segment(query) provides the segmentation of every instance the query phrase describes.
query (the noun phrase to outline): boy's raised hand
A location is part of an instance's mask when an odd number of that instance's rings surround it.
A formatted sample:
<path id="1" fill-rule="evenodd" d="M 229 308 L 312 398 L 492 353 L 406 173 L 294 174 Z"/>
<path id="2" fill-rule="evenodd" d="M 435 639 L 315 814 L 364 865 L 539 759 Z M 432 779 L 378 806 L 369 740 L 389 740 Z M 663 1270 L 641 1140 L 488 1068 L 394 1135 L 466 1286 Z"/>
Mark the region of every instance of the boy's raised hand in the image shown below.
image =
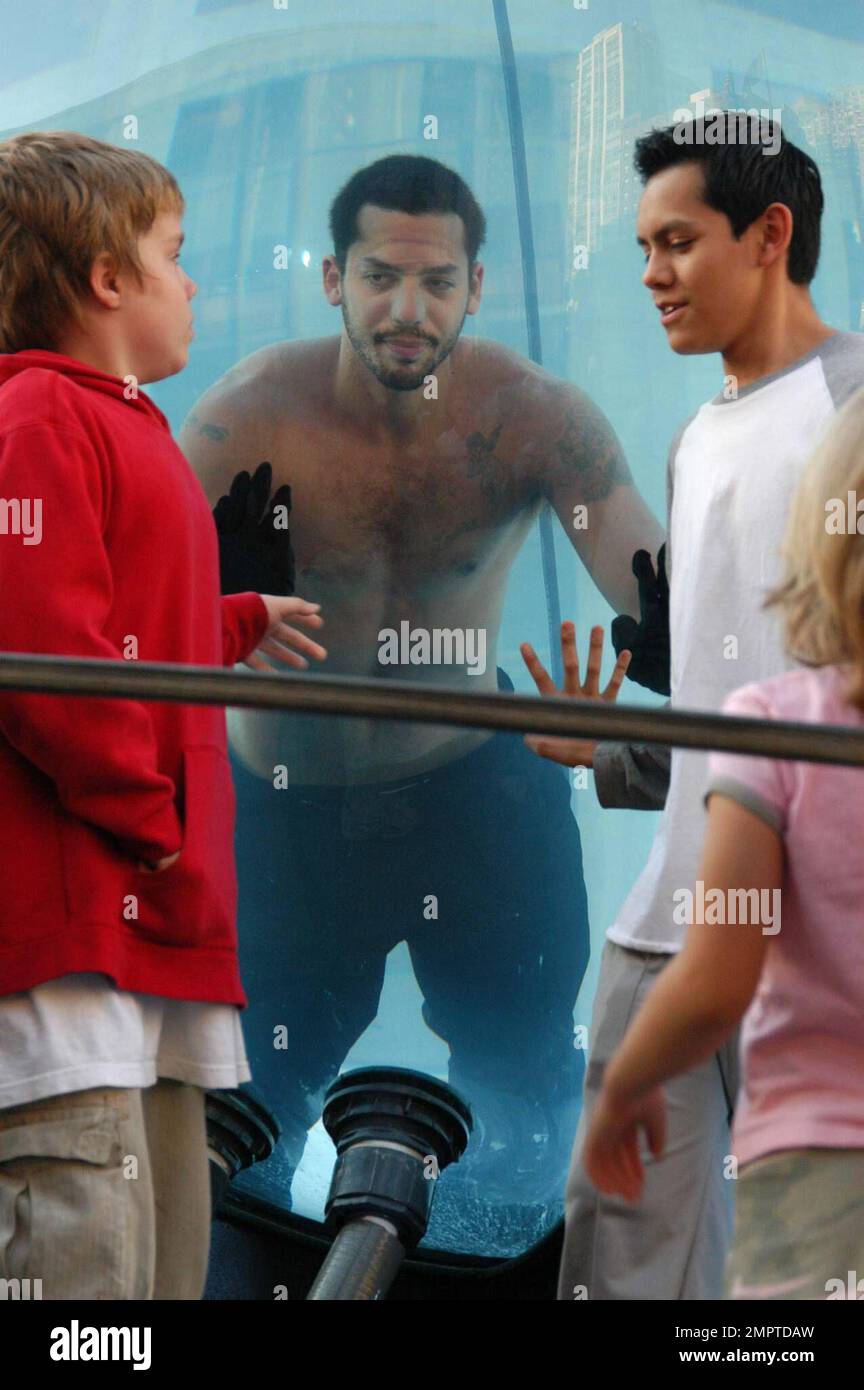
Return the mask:
<path id="1" fill-rule="evenodd" d="M 306 653 L 318 660 L 324 660 L 328 654 L 325 648 L 290 624 L 289 619 L 309 627 L 320 628 L 325 623 L 319 612 L 320 604 L 309 602 L 297 596 L 284 596 L 260 594 L 267 609 L 269 622 L 264 638 L 255 651 L 250 654 L 245 663 L 249 667 L 266 672 L 273 670 L 265 655 L 298 669 L 308 669 L 309 663 L 301 653 Z"/>
<path id="2" fill-rule="evenodd" d="M 522 643 L 520 649 L 524 661 L 541 695 L 554 697 L 564 695 L 576 698 L 615 701 L 631 659 L 630 650 L 624 650 L 619 655 L 610 680 L 602 694 L 599 689 L 599 679 L 602 659 L 604 632 L 601 626 L 592 627 L 585 682 L 581 684 L 574 623 L 564 621 L 561 628 L 561 645 L 564 674 L 564 691 L 559 691 L 529 643 Z M 592 766 L 597 741 L 538 735 L 524 735 L 525 744 L 538 754 L 566 766 Z"/>

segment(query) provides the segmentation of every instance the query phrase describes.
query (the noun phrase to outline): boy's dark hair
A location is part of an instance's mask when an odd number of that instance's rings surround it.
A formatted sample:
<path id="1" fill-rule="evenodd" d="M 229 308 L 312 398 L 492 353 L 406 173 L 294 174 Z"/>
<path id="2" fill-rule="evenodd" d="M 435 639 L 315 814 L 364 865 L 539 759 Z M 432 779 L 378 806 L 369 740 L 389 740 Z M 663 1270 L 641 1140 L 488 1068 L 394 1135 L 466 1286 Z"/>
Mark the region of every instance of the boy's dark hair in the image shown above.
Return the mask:
<path id="1" fill-rule="evenodd" d="M 359 239 L 357 220 L 360 209 L 366 204 L 411 214 L 454 213 L 462 219 L 469 269 L 473 267 L 486 232 L 485 216 L 470 190 L 460 175 L 437 161 L 427 157 L 403 154 L 387 156 L 357 171 L 341 189 L 331 205 L 329 223 L 337 263 L 341 272 L 345 271 L 348 248 Z"/>
<path id="2" fill-rule="evenodd" d="M 765 153 L 765 147 L 775 141 L 774 122 L 762 120 L 759 135 L 752 140 L 740 137 L 745 126 L 756 124 L 739 111 L 724 111 L 726 140 L 719 143 L 704 143 L 705 126 L 720 120 L 709 115 L 662 129 L 655 129 L 635 142 L 634 165 L 644 183 L 664 169 L 682 163 L 697 162 L 702 166 L 705 180 L 704 200 L 710 207 L 728 216 L 736 240 L 774 202 L 784 203 L 793 215 L 793 232 L 788 253 L 788 276 L 794 284 L 809 284 L 815 274 L 820 252 L 820 221 L 824 203 L 820 177 L 816 162 L 784 136 L 777 123 L 780 143 L 776 153 Z"/>

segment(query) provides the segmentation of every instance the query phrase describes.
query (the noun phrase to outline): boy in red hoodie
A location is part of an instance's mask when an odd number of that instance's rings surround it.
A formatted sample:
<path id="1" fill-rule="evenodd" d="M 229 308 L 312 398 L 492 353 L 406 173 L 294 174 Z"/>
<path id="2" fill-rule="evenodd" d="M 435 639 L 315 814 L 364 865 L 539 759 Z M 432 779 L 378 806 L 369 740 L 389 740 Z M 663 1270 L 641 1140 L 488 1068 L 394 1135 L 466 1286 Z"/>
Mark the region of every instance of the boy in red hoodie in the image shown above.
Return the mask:
<path id="1" fill-rule="evenodd" d="M 41 1280 L 41 1297 L 56 1299 L 198 1299 L 203 1291 L 211 1229 L 203 1088 L 236 1086 L 250 1078 L 238 1016 L 245 999 L 238 974 L 232 790 L 222 707 L 8 693 L 0 695 L 0 1280 Z M 298 668 L 325 650 L 287 621 L 320 627 L 319 607 L 301 599 L 242 594 L 220 599 L 216 532 L 204 493 L 172 438 L 167 419 L 139 387 L 179 372 L 187 362 L 195 285 L 179 264 L 183 198 L 171 174 L 151 158 L 69 132 L 23 134 L 0 144 L 0 650 L 211 665 L 264 664 L 256 649 Z"/>

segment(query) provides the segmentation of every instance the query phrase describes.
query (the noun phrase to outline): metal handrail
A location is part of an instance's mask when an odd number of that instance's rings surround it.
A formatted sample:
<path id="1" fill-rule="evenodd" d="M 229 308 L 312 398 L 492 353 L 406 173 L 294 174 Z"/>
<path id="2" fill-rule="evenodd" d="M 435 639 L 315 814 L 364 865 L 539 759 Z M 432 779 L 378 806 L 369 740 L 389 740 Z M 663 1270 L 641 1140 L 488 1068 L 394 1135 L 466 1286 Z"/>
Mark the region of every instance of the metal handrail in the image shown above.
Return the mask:
<path id="1" fill-rule="evenodd" d="M 232 669 L 164 663 L 129 662 L 26 654 L 0 654 L 0 689 L 34 693 L 138 699 L 402 720 L 587 739 L 661 744 L 685 748 L 719 750 L 778 758 L 864 766 L 864 729 L 730 716 L 702 712 L 615 705 L 608 702 L 500 694 L 467 694 L 463 691 L 392 680 L 297 674 L 238 672 Z"/>

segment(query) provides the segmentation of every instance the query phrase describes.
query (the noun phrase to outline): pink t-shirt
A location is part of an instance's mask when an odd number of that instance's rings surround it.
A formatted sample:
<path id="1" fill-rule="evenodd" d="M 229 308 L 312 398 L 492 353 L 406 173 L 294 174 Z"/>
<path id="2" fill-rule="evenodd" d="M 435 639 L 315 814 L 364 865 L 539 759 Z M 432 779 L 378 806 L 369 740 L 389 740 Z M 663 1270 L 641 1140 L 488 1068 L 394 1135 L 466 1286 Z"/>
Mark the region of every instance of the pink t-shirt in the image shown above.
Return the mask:
<path id="1" fill-rule="evenodd" d="M 864 1148 L 864 768 L 719 753 L 711 753 L 709 790 L 726 794 L 759 816 L 783 836 L 786 866 L 780 897 L 780 932 L 769 936 L 764 968 L 754 998 L 744 1018 L 741 1036 L 742 1083 L 733 1133 L 733 1149 L 741 1166 L 774 1151 L 800 1147 Z M 724 713 L 864 728 L 864 713 L 845 701 L 848 668 L 831 666 L 796 670 L 731 692 L 723 704 Z"/>

